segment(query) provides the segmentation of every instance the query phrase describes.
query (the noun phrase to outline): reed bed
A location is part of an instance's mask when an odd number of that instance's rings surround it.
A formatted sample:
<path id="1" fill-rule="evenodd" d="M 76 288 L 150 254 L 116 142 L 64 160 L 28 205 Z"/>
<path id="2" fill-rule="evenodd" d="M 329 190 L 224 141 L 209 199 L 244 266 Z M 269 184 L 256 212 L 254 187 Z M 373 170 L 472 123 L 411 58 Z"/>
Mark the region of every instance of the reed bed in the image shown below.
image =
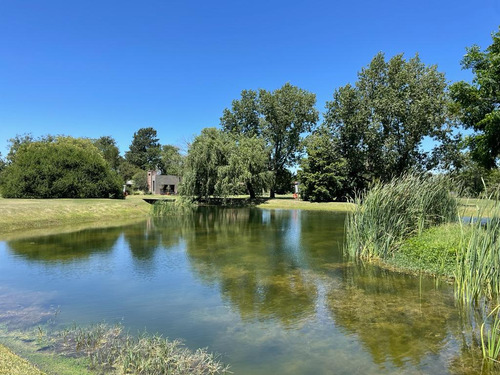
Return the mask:
<path id="1" fill-rule="evenodd" d="M 186 215 L 194 212 L 198 206 L 191 198 L 183 196 L 179 196 L 174 201 L 168 200 L 162 200 L 158 201 L 152 205 L 152 211 L 151 209 L 152 216 L 158 217 Z"/>
<path id="2" fill-rule="evenodd" d="M 466 303 L 477 302 L 480 298 L 485 298 L 490 300 L 499 298 L 500 293 L 500 205 L 498 201 L 493 201 L 493 208 L 488 208 L 493 216 L 486 220 L 482 220 L 482 210 L 479 210 L 477 215 L 470 220 L 468 224 L 462 224 L 462 232 L 461 243 L 456 256 L 456 268 L 454 273 L 457 298 Z"/>
<path id="3" fill-rule="evenodd" d="M 450 192 L 451 181 L 444 177 L 416 175 L 405 175 L 386 184 L 377 183 L 365 194 L 356 195 L 353 201 L 355 208 L 346 221 L 346 233 L 345 252 L 351 256 L 371 259 L 376 258 L 384 259 L 392 255 L 405 239 L 420 234 L 423 230 L 432 226 L 457 220 L 457 200 Z"/>
<path id="4" fill-rule="evenodd" d="M 500 305 L 497 305 L 488 315 L 481 325 L 481 342 L 483 357 L 487 360 L 495 362 L 500 364 Z"/>
<path id="5" fill-rule="evenodd" d="M 480 323 L 481 347 L 485 363 L 494 363 L 496 367 L 500 359 L 500 304 L 493 308 L 491 304 L 500 303 L 500 208 L 499 195 L 485 197 L 475 214 L 467 220 L 458 216 L 458 201 L 451 192 L 452 185 L 450 180 L 444 177 L 426 177 L 419 175 L 407 175 L 385 184 L 376 184 L 364 195 L 359 195 L 354 198 L 355 208 L 346 221 L 346 234 L 345 251 L 348 255 L 359 258 L 390 260 L 398 258 L 425 265 L 428 271 L 450 274 L 447 270 L 452 269 L 455 282 L 455 296 L 462 310 L 482 308 Z M 436 244 L 435 249 L 421 247 Z M 429 267 L 430 262 L 436 263 L 436 268 Z M 436 241 L 437 238 L 445 242 Z"/>

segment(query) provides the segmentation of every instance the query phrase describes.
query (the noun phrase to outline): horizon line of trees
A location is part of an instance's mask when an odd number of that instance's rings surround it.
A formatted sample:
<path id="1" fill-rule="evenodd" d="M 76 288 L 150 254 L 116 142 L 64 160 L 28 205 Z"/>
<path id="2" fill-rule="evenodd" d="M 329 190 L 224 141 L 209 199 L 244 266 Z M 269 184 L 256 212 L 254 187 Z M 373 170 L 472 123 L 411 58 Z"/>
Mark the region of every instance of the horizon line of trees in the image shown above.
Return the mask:
<path id="1" fill-rule="evenodd" d="M 335 89 L 331 100 L 327 101 L 320 125 L 315 94 L 288 83 L 275 90 L 243 90 L 239 99 L 233 100 L 230 107 L 224 110 L 220 119 L 220 128 L 205 128 L 188 146 L 187 154 L 183 155 L 175 145 L 160 145 L 156 130 L 150 126 L 136 131 L 123 158 L 112 136 L 105 136 L 92 140 L 50 135 L 35 139 L 30 135 L 18 136 L 10 140 L 10 151 L 4 159 L 0 157 L 0 190 L 3 196 L 29 197 L 114 195 L 115 188 L 90 193 L 70 192 L 75 186 L 107 176 L 122 183 L 133 178 L 138 189 L 147 190 L 147 171 L 152 169 L 184 177 L 180 193 L 200 198 L 247 193 L 252 199 L 268 191 L 270 196 L 292 190 L 292 179 L 300 180 L 302 198 L 311 201 L 344 200 L 358 191 L 366 190 L 374 181 L 386 181 L 409 172 L 426 173 L 432 171 L 447 173 L 459 180 L 473 193 L 500 183 L 499 159 L 500 153 L 500 29 L 492 35 L 492 44 L 482 51 L 478 46 L 470 47 L 461 63 L 463 68 L 472 70 L 474 77 L 471 83 L 460 81 L 448 85 L 444 73 L 438 71 L 436 65 L 425 65 L 417 54 L 407 60 L 401 53 L 387 60 L 382 52 L 378 53 L 367 66 L 359 70 L 357 82 Z M 47 163 L 61 166 L 59 173 L 48 173 Z M 424 140 L 433 140 L 435 147 L 429 151 L 422 148 Z M 47 188 L 65 184 L 73 186 L 64 192 Z M 64 168 L 79 172 L 79 177 L 67 177 Z M 43 192 L 34 193 L 34 185 L 45 186 Z M 465 137 L 459 132 L 465 128 L 472 133 Z M 296 177 L 289 170 L 299 166 Z M 80 163 L 70 161 L 78 155 Z M 64 156 L 66 164 L 57 161 Z M 93 167 L 85 166 L 87 160 Z"/>

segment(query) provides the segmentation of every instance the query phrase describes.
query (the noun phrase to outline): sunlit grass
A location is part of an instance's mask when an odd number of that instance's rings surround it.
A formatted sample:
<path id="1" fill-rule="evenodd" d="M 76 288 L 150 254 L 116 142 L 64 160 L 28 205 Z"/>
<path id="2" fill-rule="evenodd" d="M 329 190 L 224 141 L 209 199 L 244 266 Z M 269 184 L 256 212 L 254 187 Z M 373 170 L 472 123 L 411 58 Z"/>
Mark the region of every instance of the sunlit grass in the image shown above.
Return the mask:
<path id="1" fill-rule="evenodd" d="M 150 374 L 195 375 L 207 375 L 228 373 L 228 367 L 220 363 L 215 356 L 202 349 L 191 351 L 178 340 L 169 340 L 157 335 L 149 335 L 143 334 L 137 337 L 123 332 L 123 327 L 119 325 L 111 326 L 104 324 L 98 324 L 84 328 L 78 327 L 71 327 L 57 334 L 52 340 L 52 345 L 58 353 L 73 356 L 84 355 L 90 360 L 91 368 L 101 372 L 110 372 L 114 370 L 121 374 L 135 374 L 146 375 Z"/>
<path id="2" fill-rule="evenodd" d="M 61 231 L 70 228 L 80 229 L 84 226 L 90 226 L 94 224 L 101 226 L 112 225 L 136 218 L 144 217 L 149 213 L 150 205 L 145 202 L 138 196 L 131 196 L 124 200 L 104 199 L 6 199 L 0 198 L 0 238 L 4 239 L 27 234 L 49 228 L 57 228 Z"/>
<path id="3" fill-rule="evenodd" d="M 0 344 L 0 374 L 19 375 L 45 375 L 45 374 L 29 362 L 13 353 L 13 352 L 4 346 Z"/>

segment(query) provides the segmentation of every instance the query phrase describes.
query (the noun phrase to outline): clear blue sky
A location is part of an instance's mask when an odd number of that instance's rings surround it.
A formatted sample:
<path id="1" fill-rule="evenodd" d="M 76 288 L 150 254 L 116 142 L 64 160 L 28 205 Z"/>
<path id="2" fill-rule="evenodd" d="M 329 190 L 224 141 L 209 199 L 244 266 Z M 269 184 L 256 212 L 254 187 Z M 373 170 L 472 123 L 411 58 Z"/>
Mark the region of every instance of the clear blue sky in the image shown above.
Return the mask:
<path id="1" fill-rule="evenodd" d="M 500 0 L 454 1 L 445 0 L 393 1 L 272 1 L 216 1 L 162 0 L 132 1 L 0 0 L 0 153 L 7 154 L 7 139 L 19 134 L 30 132 L 35 136 L 47 134 L 63 134 L 79 137 L 114 136 L 123 154 L 127 150 L 134 132 L 143 127 L 153 126 L 157 131 L 162 144 L 181 144 L 207 126 L 218 126 L 222 111 L 245 89 L 276 89 L 288 82 L 317 94 L 317 107 L 321 112 L 336 88 L 356 80 L 356 73 L 381 50 L 389 57 L 402 52 L 409 58 L 417 52 L 425 64 L 437 64 L 449 81 L 470 80 L 471 72 L 461 71 L 460 62 L 467 46 L 477 44 L 484 48 L 491 43 L 491 32 L 498 30 L 500 22 Z"/>

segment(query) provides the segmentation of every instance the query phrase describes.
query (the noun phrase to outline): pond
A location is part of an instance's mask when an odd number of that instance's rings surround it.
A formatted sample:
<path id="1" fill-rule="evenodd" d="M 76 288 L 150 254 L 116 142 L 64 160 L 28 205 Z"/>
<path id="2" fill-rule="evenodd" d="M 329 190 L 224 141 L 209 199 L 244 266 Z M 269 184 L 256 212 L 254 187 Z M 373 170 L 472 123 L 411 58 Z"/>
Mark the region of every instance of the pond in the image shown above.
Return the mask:
<path id="1" fill-rule="evenodd" d="M 149 219 L 139 224 L 105 229 L 90 229 L 72 233 L 0 242 L 0 322 L 9 327 L 36 325 L 57 314 L 57 322 L 63 326 L 74 322 L 80 325 L 105 321 L 109 323 L 119 322 L 132 331 L 159 333 L 170 338 L 180 338 L 191 348 L 205 347 L 219 354 L 222 361 L 229 364 L 234 374 L 368 374 L 473 373 L 478 369 L 467 367 L 474 355 L 467 350 L 470 340 L 464 320 L 455 306 L 452 286 L 427 277 L 404 275 L 367 264 L 348 262 L 342 253 L 345 214 L 340 213 L 282 210 L 200 208 L 196 215 L 165 219 Z"/>

